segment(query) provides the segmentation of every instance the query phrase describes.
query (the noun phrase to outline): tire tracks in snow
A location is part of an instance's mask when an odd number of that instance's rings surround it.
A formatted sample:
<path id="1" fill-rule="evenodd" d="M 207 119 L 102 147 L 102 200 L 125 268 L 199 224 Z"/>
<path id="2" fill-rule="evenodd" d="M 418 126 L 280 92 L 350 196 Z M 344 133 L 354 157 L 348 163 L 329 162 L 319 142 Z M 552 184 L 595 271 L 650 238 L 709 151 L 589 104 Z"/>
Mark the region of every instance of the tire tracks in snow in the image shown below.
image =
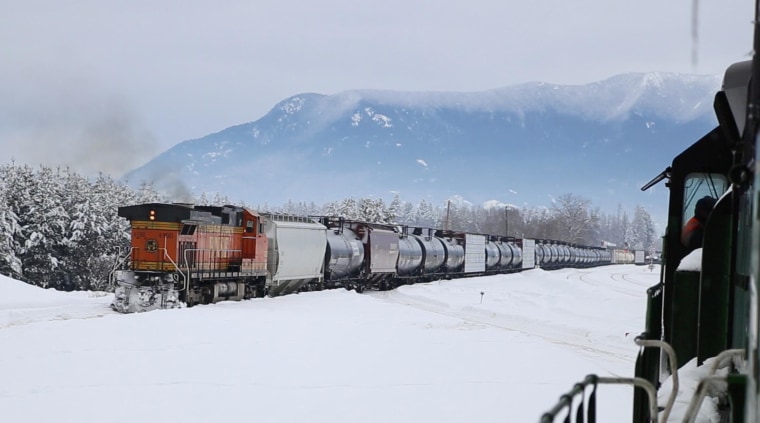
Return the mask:
<path id="1" fill-rule="evenodd" d="M 578 331 L 574 333 L 558 328 L 552 328 L 548 322 L 533 321 L 518 315 L 496 313 L 489 311 L 467 307 L 456 310 L 443 303 L 437 301 L 406 294 L 395 291 L 374 292 L 369 295 L 380 300 L 471 323 L 507 331 L 520 333 L 532 337 L 538 337 L 554 344 L 562 345 L 581 352 L 591 358 L 597 358 L 600 354 L 611 358 L 629 362 L 635 357 L 635 353 L 627 352 L 620 348 L 615 346 L 600 344 L 588 337 L 590 333 Z M 496 322 L 488 317 L 499 318 Z"/>

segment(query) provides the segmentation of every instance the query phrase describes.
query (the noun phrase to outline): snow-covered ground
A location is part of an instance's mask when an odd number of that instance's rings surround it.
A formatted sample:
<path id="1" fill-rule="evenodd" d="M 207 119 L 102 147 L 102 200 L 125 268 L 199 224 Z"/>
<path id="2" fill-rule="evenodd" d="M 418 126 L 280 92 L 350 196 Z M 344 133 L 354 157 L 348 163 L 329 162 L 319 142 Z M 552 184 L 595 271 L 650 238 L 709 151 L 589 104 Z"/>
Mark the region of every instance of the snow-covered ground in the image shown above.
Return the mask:
<path id="1" fill-rule="evenodd" d="M 403 286 L 393 291 L 357 293 L 335 290 L 119 316 L 108 308 L 112 295 L 93 293 L 64 293 L 40 289 L 0 276 L 0 417 L 7 422 L 357 422 L 533 422 L 586 374 L 632 377 L 637 348 L 632 339 L 643 329 L 647 288 L 657 283 L 660 268 L 620 265 L 593 269 L 533 270 L 522 273 Z M 599 421 L 630 422 L 632 387 L 603 385 L 599 389 Z"/>

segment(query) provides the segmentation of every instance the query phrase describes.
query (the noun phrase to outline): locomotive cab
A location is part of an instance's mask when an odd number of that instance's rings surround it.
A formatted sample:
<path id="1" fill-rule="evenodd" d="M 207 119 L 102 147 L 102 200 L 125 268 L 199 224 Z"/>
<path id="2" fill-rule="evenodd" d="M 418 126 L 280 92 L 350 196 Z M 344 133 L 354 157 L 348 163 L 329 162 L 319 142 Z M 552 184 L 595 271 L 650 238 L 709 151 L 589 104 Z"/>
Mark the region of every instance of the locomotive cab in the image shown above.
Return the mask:
<path id="1" fill-rule="evenodd" d="M 666 179 L 669 190 L 668 222 L 664 237 L 660 282 L 647 290 L 647 307 L 644 332 L 634 340 L 641 348 L 636 361 L 634 378 L 604 378 L 590 374 L 551 410 L 542 416 L 541 422 L 551 422 L 565 406 L 590 387 L 594 396 L 597 384 L 634 384 L 633 423 L 667 421 L 678 395 L 688 389 L 675 389 L 679 369 L 694 359 L 699 367 L 709 358 L 715 359 L 711 368 L 702 370 L 704 377 L 685 411 L 684 421 L 694 421 L 704 395 L 711 389 L 722 421 L 757 421 L 758 397 L 757 337 L 758 313 L 752 306 L 758 304 L 752 276 L 752 260 L 756 261 L 760 234 L 756 227 L 758 190 L 753 184 L 758 123 L 752 119 L 754 127 L 745 129 L 749 81 L 752 68 L 749 62 L 734 64 L 726 70 L 722 89 L 715 95 L 714 108 L 719 125 L 674 158 L 670 166 L 644 186 L 645 190 Z M 705 196 L 717 201 L 698 218 L 702 231 L 700 249 L 689 243 L 686 229 Z M 727 376 L 714 376 L 714 372 L 727 358 L 740 359 L 747 356 L 745 363 L 729 369 Z M 665 403 L 658 403 L 656 391 L 667 376 L 672 376 L 672 389 Z M 582 399 L 575 410 L 580 417 L 584 411 Z M 595 414 L 595 407 L 588 407 L 589 422 Z M 758 101 L 760 92 L 755 86 Z"/>
<path id="2" fill-rule="evenodd" d="M 649 289 L 645 329 L 640 338 L 645 341 L 663 341 L 673 347 L 677 363 L 666 363 L 657 348 L 642 348 L 636 363 L 636 376 L 648 380 L 655 388 L 661 383 L 661 370 L 668 364 L 676 370 L 696 357 L 698 365 L 728 349 L 746 347 L 747 299 L 748 260 L 737 256 L 737 244 L 748 242 L 749 230 L 740 223 L 746 220 L 746 182 L 741 180 L 747 172 L 742 172 L 750 158 L 744 156 L 739 145 L 739 134 L 743 129 L 749 72 L 749 67 L 744 63 L 732 66 L 726 71 L 722 90 L 716 94 L 714 106 L 719 125 L 675 158 L 669 168 L 642 189 L 646 189 L 668 177 L 669 196 L 668 223 L 663 242 L 663 262 L 659 284 Z M 634 422 L 645 421 L 650 418 L 648 401 L 643 390 L 637 388 L 634 395 Z M 694 227 L 700 227 L 702 232 L 695 243 L 689 236 Z M 700 212 L 703 202 L 714 206 Z"/>

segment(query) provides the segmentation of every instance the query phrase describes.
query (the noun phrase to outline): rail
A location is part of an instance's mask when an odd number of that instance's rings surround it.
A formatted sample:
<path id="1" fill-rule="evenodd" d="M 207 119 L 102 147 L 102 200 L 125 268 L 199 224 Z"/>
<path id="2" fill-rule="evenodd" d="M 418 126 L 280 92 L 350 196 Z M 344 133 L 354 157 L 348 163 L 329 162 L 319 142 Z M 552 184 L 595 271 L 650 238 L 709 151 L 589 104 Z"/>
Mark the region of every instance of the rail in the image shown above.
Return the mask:
<path id="1" fill-rule="evenodd" d="M 591 423 L 596 421 L 596 392 L 598 384 L 626 384 L 635 386 L 644 389 L 648 396 L 650 408 L 650 422 L 657 423 L 657 410 L 656 391 L 653 385 L 648 381 L 642 378 L 617 378 L 601 377 L 592 374 L 587 376 L 582 382 L 575 384 L 571 391 L 561 396 L 557 404 L 551 409 L 542 415 L 539 423 L 553 423 L 556 418 L 563 410 L 568 409 L 564 422 L 569 423 L 572 415 L 575 414 L 575 423 L 581 423 L 587 421 Z M 573 398 L 580 395 L 580 401 L 573 414 Z M 585 396 L 586 391 L 589 386 L 593 387 L 588 398 L 588 406 L 585 405 Z M 586 413 L 584 418 L 584 409 Z"/>

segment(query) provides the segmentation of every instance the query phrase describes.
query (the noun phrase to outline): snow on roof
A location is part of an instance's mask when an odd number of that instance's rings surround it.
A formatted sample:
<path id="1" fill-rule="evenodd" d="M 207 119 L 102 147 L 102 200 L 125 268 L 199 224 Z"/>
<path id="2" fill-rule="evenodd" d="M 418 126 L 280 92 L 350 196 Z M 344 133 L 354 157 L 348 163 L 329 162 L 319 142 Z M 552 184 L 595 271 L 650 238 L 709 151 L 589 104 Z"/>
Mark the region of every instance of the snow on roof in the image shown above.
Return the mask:
<path id="1" fill-rule="evenodd" d="M 683 258 L 679 264 L 676 270 L 679 271 L 690 271 L 699 272 L 701 271 L 702 255 L 702 249 L 698 248 L 693 251 Z"/>

